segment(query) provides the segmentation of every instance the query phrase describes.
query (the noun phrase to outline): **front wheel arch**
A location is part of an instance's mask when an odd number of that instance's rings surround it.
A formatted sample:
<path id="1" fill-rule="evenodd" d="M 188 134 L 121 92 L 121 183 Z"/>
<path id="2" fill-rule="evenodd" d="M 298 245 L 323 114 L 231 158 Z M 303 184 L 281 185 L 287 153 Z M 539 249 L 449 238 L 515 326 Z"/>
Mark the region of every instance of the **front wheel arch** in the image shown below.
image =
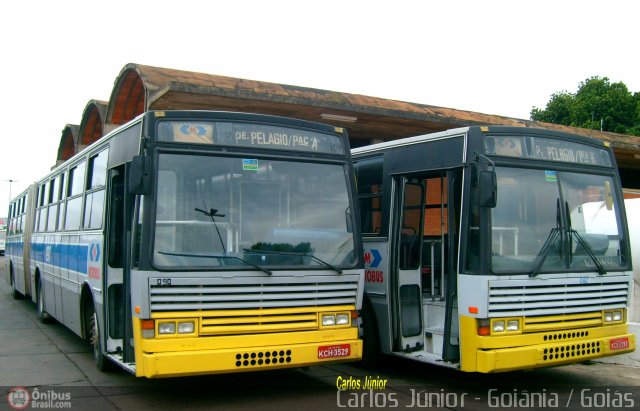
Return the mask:
<path id="1" fill-rule="evenodd" d="M 95 364 L 98 369 L 103 372 L 109 371 L 114 368 L 110 360 L 104 354 L 102 337 L 100 331 L 100 324 L 92 296 L 90 298 L 86 298 L 83 303 L 84 309 L 83 308 L 84 326 L 86 337 L 92 348 L 93 355 Z"/>
<path id="2" fill-rule="evenodd" d="M 51 319 L 50 315 L 46 311 L 45 304 L 44 289 L 44 285 L 40 271 L 36 268 L 36 299 L 37 317 L 41 323 L 48 323 Z"/>
<path id="3" fill-rule="evenodd" d="M 12 262 L 13 261 L 9 261 L 9 272 L 10 280 L 12 288 L 12 294 L 13 298 L 17 300 L 21 299 L 25 296 L 17 290 L 15 280 L 15 274 Z"/>
<path id="4" fill-rule="evenodd" d="M 363 331 L 363 353 L 361 363 L 365 368 L 374 368 L 380 361 L 381 351 L 380 336 L 375 313 L 372 303 L 366 298 L 363 302 L 363 307 L 361 312 Z"/>

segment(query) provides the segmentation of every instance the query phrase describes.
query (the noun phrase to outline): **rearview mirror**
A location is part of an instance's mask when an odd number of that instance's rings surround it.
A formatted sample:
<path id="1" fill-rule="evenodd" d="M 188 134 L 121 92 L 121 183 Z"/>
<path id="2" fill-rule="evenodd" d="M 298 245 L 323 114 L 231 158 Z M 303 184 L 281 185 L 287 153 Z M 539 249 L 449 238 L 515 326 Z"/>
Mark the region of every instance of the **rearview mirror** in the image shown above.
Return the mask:
<path id="1" fill-rule="evenodd" d="M 610 182 L 605 180 L 604 184 L 605 194 L 605 203 L 606 207 L 609 211 L 613 209 L 613 196 Z"/>
<path id="2" fill-rule="evenodd" d="M 481 171 L 479 175 L 479 203 L 480 207 L 491 208 L 495 208 L 497 203 L 497 179 L 495 171 Z"/>

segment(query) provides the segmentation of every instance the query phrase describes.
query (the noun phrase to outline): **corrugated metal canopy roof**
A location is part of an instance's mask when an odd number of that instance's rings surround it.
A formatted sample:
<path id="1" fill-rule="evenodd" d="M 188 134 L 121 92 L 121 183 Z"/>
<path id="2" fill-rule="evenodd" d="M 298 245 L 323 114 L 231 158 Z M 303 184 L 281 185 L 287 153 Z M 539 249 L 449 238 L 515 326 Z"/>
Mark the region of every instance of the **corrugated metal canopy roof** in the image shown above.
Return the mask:
<path id="1" fill-rule="evenodd" d="M 348 128 L 353 147 L 368 144 L 372 141 L 388 140 L 448 129 L 461 126 L 498 124 L 527 127 L 543 127 L 591 137 L 610 142 L 615 149 L 620 167 L 640 168 L 640 161 L 635 157 L 640 151 L 640 137 L 631 136 L 487 114 L 340 92 L 236 78 L 135 64 L 127 64 L 122 70 L 114 85 L 107 112 L 107 123 L 122 124 L 148 109 L 200 109 L 254 112 L 292 117 L 333 124 Z"/>

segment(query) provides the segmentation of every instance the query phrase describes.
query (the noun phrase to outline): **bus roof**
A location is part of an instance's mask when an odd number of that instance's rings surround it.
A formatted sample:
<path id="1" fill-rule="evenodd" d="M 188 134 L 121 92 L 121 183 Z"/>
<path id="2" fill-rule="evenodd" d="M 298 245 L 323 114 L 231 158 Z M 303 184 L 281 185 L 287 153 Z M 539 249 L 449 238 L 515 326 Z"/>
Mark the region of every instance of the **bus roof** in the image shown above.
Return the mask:
<path id="1" fill-rule="evenodd" d="M 351 151 L 352 155 L 359 155 L 372 153 L 389 148 L 393 148 L 422 143 L 428 141 L 433 141 L 463 135 L 474 129 L 478 129 L 484 132 L 489 133 L 493 132 L 498 133 L 506 133 L 511 132 L 522 135 L 531 134 L 537 134 L 573 140 L 584 143 L 588 143 L 602 147 L 609 147 L 608 143 L 600 140 L 579 135 L 549 129 L 539 128 L 488 125 L 486 126 L 471 126 L 451 129 L 444 131 L 400 139 L 375 144 L 352 149 Z"/>

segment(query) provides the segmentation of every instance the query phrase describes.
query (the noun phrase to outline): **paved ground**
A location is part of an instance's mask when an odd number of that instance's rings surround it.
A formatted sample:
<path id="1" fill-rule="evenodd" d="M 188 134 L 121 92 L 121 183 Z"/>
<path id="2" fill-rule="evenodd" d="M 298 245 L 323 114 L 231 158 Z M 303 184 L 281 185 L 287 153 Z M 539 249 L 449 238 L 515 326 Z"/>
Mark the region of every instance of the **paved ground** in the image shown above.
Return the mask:
<path id="1" fill-rule="evenodd" d="M 37 321 L 34 304 L 25 300 L 14 300 L 4 279 L 4 258 L 0 257 L 0 403 L 0 410 L 11 409 L 8 396 L 19 399 L 24 392 L 15 387 L 23 387 L 32 398 L 26 409 L 62 407 L 97 410 L 255 409 L 264 410 L 319 410 L 353 408 L 382 408 L 499 409 L 509 408 L 526 409 L 556 408 L 571 409 L 640 409 L 640 367 L 601 362 L 530 371 L 491 375 L 465 374 L 456 371 L 398 359 L 388 359 L 375 369 L 363 369 L 351 364 L 346 364 L 278 371 L 157 380 L 135 378 L 123 371 L 101 373 L 95 367 L 87 344 L 59 323 L 42 324 Z M 386 382 L 382 390 L 361 389 L 363 384 L 369 380 Z M 360 382 L 361 388 L 338 392 L 336 384 Z"/>

